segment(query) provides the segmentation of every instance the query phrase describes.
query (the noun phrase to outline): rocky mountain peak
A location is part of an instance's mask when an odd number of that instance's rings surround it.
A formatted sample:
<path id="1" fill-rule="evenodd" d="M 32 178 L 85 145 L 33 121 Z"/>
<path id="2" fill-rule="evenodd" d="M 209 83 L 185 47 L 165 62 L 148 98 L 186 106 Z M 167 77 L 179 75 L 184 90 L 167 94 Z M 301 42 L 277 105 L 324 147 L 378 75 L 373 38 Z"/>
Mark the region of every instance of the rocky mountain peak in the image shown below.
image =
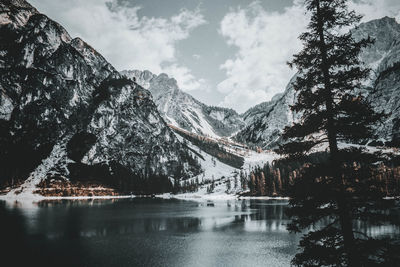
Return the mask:
<path id="1" fill-rule="evenodd" d="M 357 39 L 365 38 L 369 36 L 374 39 L 375 43 L 371 46 L 365 49 L 361 54 L 362 61 L 370 66 L 375 71 L 381 72 L 390 65 L 399 60 L 400 58 L 397 53 L 400 43 L 400 25 L 394 18 L 384 17 L 384 18 L 373 20 L 368 22 L 362 23 L 352 31 L 353 36 Z"/>
<path id="2" fill-rule="evenodd" d="M 80 38 L 72 39 L 66 30 L 60 25 L 37 11 L 24 1 L 0 1 L 0 162 L 7 167 L 0 170 L 0 183 L 11 181 L 29 179 L 31 185 L 43 179 L 58 177 L 73 179 L 98 179 L 110 185 L 117 185 L 126 188 L 138 185 L 138 178 L 142 182 L 162 174 L 165 184 L 169 183 L 169 177 L 180 179 L 199 173 L 200 168 L 187 149 L 181 144 L 160 115 L 150 93 L 139 85 L 120 75 L 110 63 L 92 47 Z M 147 79 L 151 74 L 147 72 L 142 75 Z M 20 168 L 20 162 L 24 162 L 24 166 Z"/>
<path id="3" fill-rule="evenodd" d="M 28 21 L 31 16 L 39 13 L 37 10 L 24 0 L 4 0 L 0 2 L 0 13 L 1 11 L 0 20 L 0 25 L 9 25 L 12 29 L 17 29 L 25 25 Z"/>
<path id="4" fill-rule="evenodd" d="M 136 70 L 130 71 L 123 71 L 122 74 L 131 79 L 135 78 L 136 82 L 149 90 L 153 96 L 154 101 L 157 105 L 158 109 L 168 123 L 191 132 L 202 135 L 206 135 L 214 137 L 226 137 L 237 131 L 243 126 L 243 122 L 239 114 L 230 109 L 224 108 L 207 106 L 194 98 L 190 95 L 179 88 L 176 80 L 163 73 L 158 75 L 150 74 L 145 71 L 143 72 Z"/>
<path id="5" fill-rule="evenodd" d="M 154 77 L 151 82 L 152 86 L 152 92 L 153 96 L 157 97 L 161 94 L 162 94 L 166 93 L 163 91 L 171 91 L 172 94 L 174 91 L 178 91 L 180 90 L 177 83 L 176 79 L 170 77 L 165 73 L 158 74 L 160 75 Z"/>
<path id="6" fill-rule="evenodd" d="M 385 17 L 383 18 L 362 23 L 352 31 L 353 36 L 357 39 L 365 38 L 369 36 L 375 39 L 375 43 L 371 46 L 363 50 L 360 56 L 362 61 L 373 70 L 369 79 L 366 83 L 364 88 L 360 88 L 361 92 L 372 102 L 377 111 L 382 111 L 390 115 L 384 122 L 376 127 L 377 138 L 379 141 L 374 144 L 382 144 L 386 143 L 390 145 L 400 143 L 399 137 L 400 135 L 400 119 L 400 80 L 400 24 L 393 18 Z M 299 115 L 292 112 L 289 107 L 296 99 L 294 89 L 290 81 L 284 92 L 274 97 L 268 102 L 262 103 L 246 111 L 243 116 L 247 125 L 236 135 L 236 139 L 246 143 L 269 148 L 274 147 L 281 142 L 280 137 L 284 127 L 289 125 L 292 121 L 297 119 Z"/>
<path id="7" fill-rule="evenodd" d="M 2 0 L 3 4 L 6 6 L 22 9 L 29 9 L 36 10 L 35 8 L 26 1 L 24 0 Z"/>
<path id="8" fill-rule="evenodd" d="M 364 25 L 375 25 L 376 29 L 380 30 L 381 29 L 388 27 L 394 28 L 398 28 L 399 27 L 399 23 L 397 22 L 396 18 L 387 16 L 385 16 L 379 19 L 375 19 L 367 22 L 361 23 L 359 27 L 361 27 Z"/>

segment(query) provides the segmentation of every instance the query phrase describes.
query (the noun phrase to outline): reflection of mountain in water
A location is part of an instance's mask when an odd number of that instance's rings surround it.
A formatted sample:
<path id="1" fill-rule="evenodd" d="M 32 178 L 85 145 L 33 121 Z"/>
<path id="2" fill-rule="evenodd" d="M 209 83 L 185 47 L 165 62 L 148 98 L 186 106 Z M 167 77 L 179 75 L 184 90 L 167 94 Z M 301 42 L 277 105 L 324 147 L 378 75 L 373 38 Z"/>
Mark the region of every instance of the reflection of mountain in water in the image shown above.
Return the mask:
<path id="1" fill-rule="evenodd" d="M 22 263 L 26 259 L 17 256 L 22 252 L 27 253 L 30 264 L 69 266 L 93 265 L 98 266 L 121 266 L 143 264 L 147 265 L 180 266 L 220 265 L 225 264 L 232 266 L 248 265 L 257 266 L 263 265 L 267 261 L 274 266 L 288 266 L 291 258 L 295 253 L 299 235 L 289 234 L 285 225 L 289 222 L 285 212 L 287 201 L 246 200 L 240 201 L 215 202 L 213 207 L 207 207 L 206 203 L 174 200 L 144 199 L 115 200 L 81 201 L 55 201 L 41 202 L 36 206 L 25 207 L 11 206 L 0 203 L 0 213 L 3 225 L 2 229 L 5 242 L 10 244 L 5 254 Z M 386 227 L 367 227 L 359 224 L 359 230 L 380 235 L 400 235 L 399 229 Z"/>

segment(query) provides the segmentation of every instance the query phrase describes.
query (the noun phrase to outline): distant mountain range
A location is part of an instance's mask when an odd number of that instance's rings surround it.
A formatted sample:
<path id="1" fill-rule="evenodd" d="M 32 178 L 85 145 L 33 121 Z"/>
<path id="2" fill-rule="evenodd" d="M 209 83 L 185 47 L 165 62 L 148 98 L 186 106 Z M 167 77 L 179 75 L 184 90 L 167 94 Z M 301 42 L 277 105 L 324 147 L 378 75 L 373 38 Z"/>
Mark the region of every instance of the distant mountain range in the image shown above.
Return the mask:
<path id="1" fill-rule="evenodd" d="M 149 71 L 128 70 L 120 73 L 93 48 L 79 38 L 72 38 L 62 26 L 40 13 L 24 0 L 1 0 L 0 5 L 0 163 L 0 184 L 13 184 L 25 181 L 25 186 L 35 186 L 44 179 L 58 178 L 82 181 L 97 179 L 112 185 L 131 185 L 131 176 L 142 181 L 156 177 L 165 182 L 180 182 L 207 173 L 205 168 L 217 168 L 218 172 L 226 176 L 233 168 L 216 162 L 213 157 L 239 162 L 230 166 L 242 166 L 247 148 L 226 139 L 238 141 L 247 145 L 268 148 L 274 148 L 282 141 L 280 137 L 284 127 L 299 119 L 299 115 L 292 112 L 289 107 L 297 100 L 291 80 L 283 93 L 240 114 L 231 109 L 209 106 L 179 89 L 176 80 L 164 74 L 155 75 Z M 394 19 L 387 17 L 362 24 L 352 31 L 357 38 L 370 36 L 376 39 L 375 44 L 363 52 L 362 59 L 374 70 L 369 80 L 359 92 L 370 100 L 378 111 L 384 111 L 389 114 L 385 121 L 376 127 L 377 138 L 362 142 L 377 145 L 386 144 L 399 146 L 400 142 L 400 26 Z M 184 141 L 185 135 L 202 143 L 212 155 L 189 140 Z M 186 130 L 178 136 L 170 128 Z M 227 149 L 220 147 L 215 140 L 221 140 Z"/>
<path id="2" fill-rule="evenodd" d="M 198 134 L 221 137 L 229 136 L 238 141 L 253 146 L 257 146 L 265 148 L 273 148 L 282 142 L 281 137 L 284 128 L 300 118 L 300 114 L 294 114 L 289 107 L 296 102 L 296 94 L 292 84 L 296 76 L 291 79 L 283 93 L 275 95 L 270 101 L 259 104 L 251 108 L 242 114 L 237 114 L 234 110 L 217 107 L 211 107 L 204 104 L 179 89 L 175 80 L 164 74 L 156 75 L 148 71 L 131 70 L 133 71 L 123 71 L 122 74 L 131 79 L 135 78 L 136 82 L 150 91 L 159 111 L 167 122 L 173 125 Z M 372 69 L 371 76 L 364 88 L 360 88 L 360 93 L 369 99 L 377 111 L 383 111 L 389 115 L 386 120 L 376 127 L 376 139 L 362 141 L 373 145 L 399 145 L 400 141 L 400 26 L 394 18 L 384 17 L 384 18 L 363 23 L 353 30 L 353 35 L 358 39 L 369 36 L 375 39 L 375 43 L 370 47 L 364 50 L 361 56 L 363 62 Z"/>
<path id="3" fill-rule="evenodd" d="M 384 17 L 384 18 L 363 23 L 353 30 L 353 34 L 356 38 L 360 38 L 370 36 L 375 39 L 375 43 L 361 54 L 361 58 L 372 70 L 371 76 L 365 87 L 360 89 L 360 93 L 369 99 L 377 111 L 383 111 L 389 115 L 386 120 L 376 127 L 376 138 L 373 140 L 364 140 L 364 143 L 368 143 L 372 145 L 380 145 L 384 144 L 398 146 L 400 143 L 400 26 L 394 18 Z M 290 125 L 294 120 L 299 119 L 299 114 L 293 114 L 289 107 L 296 101 L 296 96 L 295 91 L 292 85 L 293 77 L 284 92 L 273 97 L 271 101 L 262 103 L 250 109 L 241 116 L 247 125 L 234 137 L 239 141 L 250 144 L 268 148 L 273 148 L 282 141 L 280 137 L 284 127 Z"/>
<path id="4" fill-rule="evenodd" d="M 135 79 L 138 84 L 150 91 L 157 106 L 159 111 L 168 123 L 194 133 L 215 137 L 225 137 L 230 136 L 235 133 L 243 127 L 244 123 L 240 115 L 235 111 L 231 109 L 206 105 L 195 99 L 195 98 L 179 89 L 176 80 L 169 77 L 165 74 L 156 75 L 148 71 L 130 70 L 132 71 L 122 71 L 121 74 L 131 79 Z"/>

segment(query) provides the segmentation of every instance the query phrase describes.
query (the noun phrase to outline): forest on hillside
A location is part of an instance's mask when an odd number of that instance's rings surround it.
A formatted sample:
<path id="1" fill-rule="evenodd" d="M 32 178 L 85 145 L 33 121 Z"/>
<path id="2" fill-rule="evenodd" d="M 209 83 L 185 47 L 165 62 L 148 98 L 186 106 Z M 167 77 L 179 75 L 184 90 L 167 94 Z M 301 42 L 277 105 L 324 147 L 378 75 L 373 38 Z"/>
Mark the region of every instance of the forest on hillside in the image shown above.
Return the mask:
<path id="1" fill-rule="evenodd" d="M 203 136 L 197 135 L 175 127 L 170 126 L 174 131 L 185 139 L 189 141 L 193 144 L 198 147 L 203 151 L 219 160 L 219 161 L 235 168 L 239 169 L 243 166 L 244 162 L 244 158 L 243 158 L 228 151 L 216 141 L 210 138 Z"/>
<path id="2" fill-rule="evenodd" d="M 268 162 L 262 166 L 253 167 L 249 172 L 244 172 L 245 182 L 244 189 L 248 190 L 248 194 L 252 196 L 258 196 L 283 197 L 288 196 L 291 185 L 293 185 L 295 179 L 301 177 L 301 173 L 312 164 L 325 162 L 328 158 L 328 153 L 324 152 L 318 152 L 312 154 L 306 158 L 295 160 Z M 373 179 L 377 180 L 380 187 L 380 191 L 384 192 L 387 197 L 392 197 L 400 195 L 400 157 L 396 157 L 386 163 L 382 163 L 376 166 L 373 173 Z"/>

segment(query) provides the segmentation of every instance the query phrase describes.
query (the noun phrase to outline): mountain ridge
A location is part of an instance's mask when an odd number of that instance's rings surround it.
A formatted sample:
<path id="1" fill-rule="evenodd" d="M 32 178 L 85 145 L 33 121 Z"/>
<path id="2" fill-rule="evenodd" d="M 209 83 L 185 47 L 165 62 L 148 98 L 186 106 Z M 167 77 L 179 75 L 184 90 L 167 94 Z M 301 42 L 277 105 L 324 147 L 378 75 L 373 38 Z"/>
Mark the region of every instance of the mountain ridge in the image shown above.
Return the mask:
<path id="1" fill-rule="evenodd" d="M 292 77 L 284 92 L 274 96 L 270 101 L 259 104 L 240 114 L 231 109 L 206 105 L 180 89 L 176 80 L 163 73 L 156 75 L 148 71 L 117 71 L 101 54 L 79 37 L 73 39 L 61 25 L 42 14 L 24 0 L 9 0 L 0 2 L 0 162 L 8 167 L 0 169 L 0 183 L 10 185 L 23 181 L 22 188 L 31 189 L 46 179 L 67 179 L 78 182 L 96 180 L 113 187 L 126 191 L 133 188 L 139 192 L 170 192 L 173 184 L 196 179 L 207 180 L 206 173 L 212 175 L 218 173 L 229 180 L 234 170 L 274 157 L 258 149 L 254 152 L 229 138 L 253 147 L 274 148 L 282 142 L 281 135 L 284 127 L 299 119 L 301 115 L 291 112 L 290 107 L 297 98 L 292 83 L 297 76 Z M 359 91 L 372 102 L 377 110 L 391 113 L 384 123 L 376 127 L 377 140 L 363 140 L 374 145 L 400 145 L 400 27 L 394 19 L 386 17 L 359 25 L 353 32 L 358 39 L 370 34 L 378 40 L 374 45 L 363 52 L 362 56 L 374 71 L 363 89 Z M 188 132 L 179 136 L 179 129 L 183 129 Z M 196 134 L 196 140 L 190 140 L 191 133 Z M 200 147 L 208 145 L 209 153 Z"/>
<path id="2" fill-rule="evenodd" d="M 13 184 L 17 181 L 28 181 L 26 186 L 33 185 L 43 179 L 61 177 L 78 180 L 93 178 L 124 189 L 131 188 L 134 183 L 139 184 L 143 178 L 159 175 L 165 176 L 165 182 L 169 182 L 168 176 L 178 179 L 184 179 L 199 173 L 201 168 L 193 159 L 191 154 L 176 137 L 159 114 L 150 94 L 147 90 L 120 75 L 110 63 L 92 47 L 79 38 L 72 38 L 62 26 L 39 12 L 25 1 L 19 0 L 0 2 L 0 132 L 0 161 L 7 167 L 0 170 L 1 183 Z M 24 166 L 20 166 L 20 161 L 25 161 Z"/>
<path id="3" fill-rule="evenodd" d="M 140 84 L 151 92 L 160 112 L 166 121 L 175 126 L 195 133 L 215 137 L 228 137 L 237 131 L 242 127 L 243 123 L 240 115 L 232 109 L 220 107 L 209 106 L 199 101 L 187 93 L 182 91 L 178 86 L 176 80 L 163 73 L 156 75 L 147 70 L 144 71 L 134 70 L 129 71 L 125 70 L 120 73 L 131 79 L 135 79 L 136 83 Z"/>
<path id="4" fill-rule="evenodd" d="M 368 22 L 362 23 L 352 31 L 355 38 L 360 39 L 369 35 L 376 40 L 374 44 L 361 52 L 361 58 L 372 70 L 371 77 L 366 83 L 364 88 L 359 89 L 361 93 L 370 101 L 378 112 L 382 111 L 391 115 L 384 122 L 376 126 L 376 130 L 377 140 L 364 140 L 364 143 L 368 143 L 372 145 L 398 145 L 400 141 L 400 121 L 396 118 L 400 117 L 399 95 L 400 89 L 400 83 L 398 79 L 400 76 L 399 68 L 400 56 L 400 25 L 394 18 L 384 17 L 384 18 L 373 20 Z M 279 145 L 282 141 L 280 136 L 285 126 L 289 126 L 295 119 L 299 119 L 300 115 L 291 113 L 293 112 L 288 107 L 295 102 L 295 93 L 292 84 L 295 75 L 288 84 L 284 92 L 272 98 L 271 101 L 261 103 L 245 112 L 245 119 L 246 125 L 234 138 L 238 141 L 251 145 L 267 148 L 273 148 Z"/>

